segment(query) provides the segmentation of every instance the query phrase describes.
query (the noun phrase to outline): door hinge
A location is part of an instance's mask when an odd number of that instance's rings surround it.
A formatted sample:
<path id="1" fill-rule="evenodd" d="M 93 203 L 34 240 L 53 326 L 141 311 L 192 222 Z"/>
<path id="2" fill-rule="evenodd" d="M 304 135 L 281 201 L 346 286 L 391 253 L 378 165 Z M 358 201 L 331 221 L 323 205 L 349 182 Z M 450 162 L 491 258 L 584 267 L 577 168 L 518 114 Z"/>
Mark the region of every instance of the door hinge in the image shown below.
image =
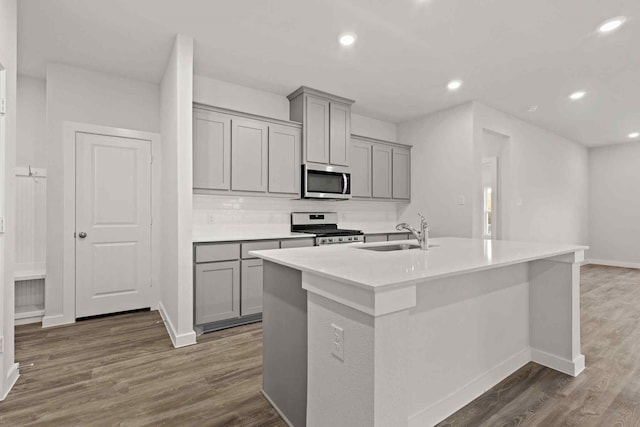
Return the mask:
<path id="1" fill-rule="evenodd" d="M 0 113 L 1 115 L 5 115 L 6 113 L 6 98 L 0 98 Z"/>
<path id="2" fill-rule="evenodd" d="M 150 158 L 150 164 L 153 164 L 153 155 L 151 155 Z"/>

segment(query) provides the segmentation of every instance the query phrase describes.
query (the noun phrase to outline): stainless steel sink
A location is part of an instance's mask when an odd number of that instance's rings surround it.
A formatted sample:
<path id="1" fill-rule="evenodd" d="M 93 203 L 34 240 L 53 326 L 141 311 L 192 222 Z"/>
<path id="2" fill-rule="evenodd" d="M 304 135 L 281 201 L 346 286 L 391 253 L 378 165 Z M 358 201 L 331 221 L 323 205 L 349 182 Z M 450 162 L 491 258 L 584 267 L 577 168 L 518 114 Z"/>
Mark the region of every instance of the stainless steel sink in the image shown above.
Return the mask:
<path id="1" fill-rule="evenodd" d="M 382 252 L 416 249 L 420 249 L 420 246 L 415 244 L 391 244 L 393 245 L 371 246 L 363 246 L 357 247 L 360 249 Z"/>

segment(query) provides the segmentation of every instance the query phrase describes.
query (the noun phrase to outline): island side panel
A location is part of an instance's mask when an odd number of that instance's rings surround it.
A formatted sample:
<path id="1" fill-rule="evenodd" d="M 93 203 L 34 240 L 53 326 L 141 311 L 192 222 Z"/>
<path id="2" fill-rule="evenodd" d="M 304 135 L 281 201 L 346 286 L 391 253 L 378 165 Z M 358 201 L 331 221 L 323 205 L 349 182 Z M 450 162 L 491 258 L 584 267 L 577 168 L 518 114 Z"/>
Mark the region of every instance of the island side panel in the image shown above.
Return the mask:
<path id="1" fill-rule="evenodd" d="M 265 260 L 263 280 L 263 393 L 281 415 L 285 417 L 289 424 L 298 427 L 306 426 L 307 394 L 307 292 L 301 288 L 301 271 L 270 262 Z"/>
<path id="2" fill-rule="evenodd" d="M 580 332 L 580 269 L 581 253 L 576 257 L 566 257 L 554 260 L 539 260 L 531 262 L 530 285 L 530 303 L 531 321 L 530 330 L 532 354 L 532 360 L 543 365 L 576 377 L 585 367 L 585 359 L 581 353 Z"/>
<path id="3" fill-rule="evenodd" d="M 408 386 L 409 390 L 409 426 L 416 427 L 435 425 L 471 401 L 530 361 L 529 342 L 529 270 L 526 262 L 510 266 L 428 281 L 417 285 L 417 304 L 409 312 Z"/>
<path id="4" fill-rule="evenodd" d="M 404 310 L 375 317 L 309 291 L 308 298 L 309 361 L 308 369 L 308 414 L 307 419 L 309 427 L 340 426 L 387 426 L 400 427 L 407 426 L 406 391 L 407 329 L 408 311 Z M 332 353 L 333 324 L 344 330 L 343 348 L 345 357 L 341 360 Z"/>

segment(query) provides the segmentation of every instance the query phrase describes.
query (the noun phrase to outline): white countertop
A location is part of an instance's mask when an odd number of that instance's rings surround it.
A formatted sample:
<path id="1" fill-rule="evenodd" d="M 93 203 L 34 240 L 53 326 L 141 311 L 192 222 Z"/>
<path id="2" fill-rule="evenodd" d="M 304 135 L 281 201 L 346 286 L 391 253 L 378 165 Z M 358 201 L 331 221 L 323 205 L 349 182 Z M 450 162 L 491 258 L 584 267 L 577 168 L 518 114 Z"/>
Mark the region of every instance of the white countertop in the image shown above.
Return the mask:
<path id="1" fill-rule="evenodd" d="M 314 234 L 285 232 L 269 231 L 262 232 L 250 231 L 233 231 L 231 232 L 199 233 L 193 234 L 193 243 L 207 243 L 220 242 L 239 241 L 262 240 L 278 240 L 304 238 L 312 238 L 316 236 Z"/>
<path id="2" fill-rule="evenodd" d="M 574 245 L 457 238 L 432 238 L 429 244 L 437 246 L 425 251 L 419 249 L 379 252 L 362 249 L 363 247 L 391 245 L 404 242 L 414 244 L 415 240 L 366 244 L 329 245 L 325 246 L 276 250 L 251 251 L 250 253 L 263 259 L 297 269 L 365 288 L 378 288 L 408 285 L 427 280 L 515 264 L 585 250 L 589 247 Z"/>

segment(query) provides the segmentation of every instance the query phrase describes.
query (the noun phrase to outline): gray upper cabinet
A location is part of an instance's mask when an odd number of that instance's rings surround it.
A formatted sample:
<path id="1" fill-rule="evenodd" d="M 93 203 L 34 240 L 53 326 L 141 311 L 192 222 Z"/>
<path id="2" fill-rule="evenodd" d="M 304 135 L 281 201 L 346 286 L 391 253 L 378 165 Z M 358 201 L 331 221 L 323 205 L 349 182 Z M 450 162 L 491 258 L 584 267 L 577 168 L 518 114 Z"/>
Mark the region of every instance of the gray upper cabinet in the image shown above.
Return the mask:
<path id="1" fill-rule="evenodd" d="M 352 138 L 351 143 L 350 169 L 351 173 L 351 191 L 353 197 L 363 197 L 368 198 L 372 197 L 371 181 L 372 181 L 372 143 L 360 139 Z"/>
<path id="2" fill-rule="evenodd" d="M 351 105 L 355 101 L 333 95 L 303 86 L 288 96 L 290 103 L 290 120 L 303 123 L 303 162 L 337 165 L 342 166 L 350 166 Z"/>
<path id="3" fill-rule="evenodd" d="M 194 110 L 193 119 L 193 187 L 199 189 L 230 190 L 230 174 L 231 132 L 231 120 L 229 116 L 211 111 Z"/>
<path id="4" fill-rule="evenodd" d="M 373 160 L 372 165 L 372 193 L 374 198 L 391 198 L 392 194 L 392 149 L 390 146 L 382 145 L 373 145 L 372 152 L 372 156 Z"/>
<path id="5" fill-rule="evenodd" d="M 302 126 L 297 123 L 236 112 L 203 105 L 195 104 L 193 111 L 193 187 L 195 192 L 211 194 L 226 194 L 233 193 L 258 196 L 270 194 L 277 197 L 288 197 L 299 194 L 302 134 Z M 327 120 L 330 108 L 327 106 Z"/>
<path id="6" fill-rule="evenodd" d="M 330 113 L 330 105 L 329 101 L 319 98 L 308 96 L 306 99 L 306 111 L 304 124 L 304 128 L 306 148 L 306 161 L 318 163 L 329 163 Z"/>
<path id="7" fill-rule="evenodd" d="M 329 163 L 334 165 L 349 166 L 350 150 L 351 118 L 350 106 L 335 102 L 330 102 L 330 134 Z"/>
<path id="8" fill-rule="evenodd" d="M 239 119 L 232 119 L 231 172 L 231 189 L 236 191 L 267 192 L 268 166 L 268 127 L 265 123 L 253 120 Z"/>
<path id="9" fill-rule="evenodd" d="M 410 191 L 411 172 L 410 149 L 395 147 L 392 150 L 392 197 L 395 199 L 410 199 L 411 192 Z"/>
<path id="10" fill-rule="evenodd" d="M 300 171 L 301 157 L 300 153 L 301 137 L 301 129 L 287 126 L 271 125 L 269 127 L 268 160 L 268 191 L 271 193 L 294 194 L 298 194 L 300 187 Z"/>

